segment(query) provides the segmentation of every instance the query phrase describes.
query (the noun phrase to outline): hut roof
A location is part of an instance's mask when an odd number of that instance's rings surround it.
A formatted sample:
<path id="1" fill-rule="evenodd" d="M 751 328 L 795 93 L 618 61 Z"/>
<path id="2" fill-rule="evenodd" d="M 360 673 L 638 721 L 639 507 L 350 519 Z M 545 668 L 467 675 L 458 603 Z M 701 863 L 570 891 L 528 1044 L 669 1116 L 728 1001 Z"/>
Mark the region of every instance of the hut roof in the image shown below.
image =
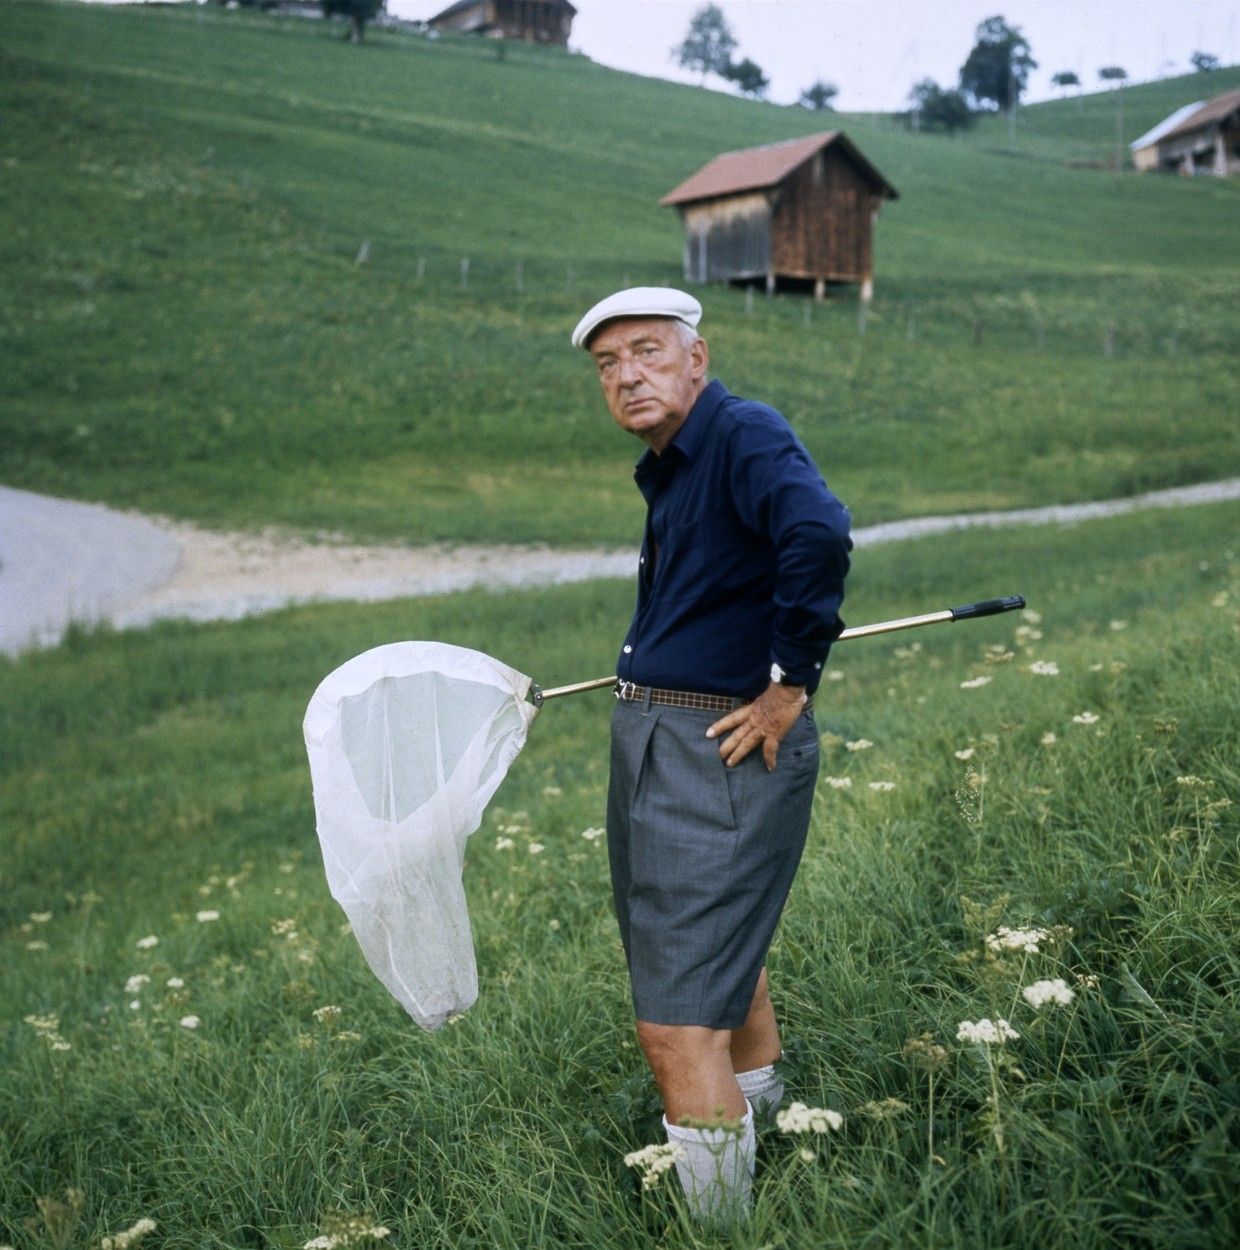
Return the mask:
<path id="1" fill-rule="evenodd" d="M 1161 137 L 1165 139 L 1180 136 L 1201 128 L 1211 123 L 1225 119 L 1229 114 L 1240 109 L 1240 89 L 1223 93 L 1207 101 L 1196 111 L 1179 122 L 1176 126 Z"/>
<path id="2" fill-rule="evenodd" d="M 465 11 L 478 5 L 482 0 L 457 0 L 427 20 L 431 23 L 447 18 L 457 13 Z M 551 3 L 557 4 L 561 7 L 570 10 L 572 17 L 578 12 L 568 0 L 550 0 Z"/>
<path id="3" fill-rule="evenodd" d="M 891 199 L 899 198 L 897 192 L 841 131 L 828 131 L 796 139 L 720 154 L 663 197 L 659 203 L 668 206 L 775 186 L 819 151 L 831 145 L 838 145 L 849 154 L 875 189 Z"/>

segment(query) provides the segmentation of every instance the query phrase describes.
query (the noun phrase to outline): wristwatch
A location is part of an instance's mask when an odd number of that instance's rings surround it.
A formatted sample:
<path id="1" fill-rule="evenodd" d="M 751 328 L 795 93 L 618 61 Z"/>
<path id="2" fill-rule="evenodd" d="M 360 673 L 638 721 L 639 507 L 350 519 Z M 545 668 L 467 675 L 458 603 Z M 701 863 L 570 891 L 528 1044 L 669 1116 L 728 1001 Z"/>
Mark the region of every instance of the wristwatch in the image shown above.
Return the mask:
<path id="1" fill-rule="evenodd" d="M 795 686 L 803 684 L 791 679 L 777 662 L 772 662 L 770 670 L 770 679 L 772 683 L 791 686 Z"/>

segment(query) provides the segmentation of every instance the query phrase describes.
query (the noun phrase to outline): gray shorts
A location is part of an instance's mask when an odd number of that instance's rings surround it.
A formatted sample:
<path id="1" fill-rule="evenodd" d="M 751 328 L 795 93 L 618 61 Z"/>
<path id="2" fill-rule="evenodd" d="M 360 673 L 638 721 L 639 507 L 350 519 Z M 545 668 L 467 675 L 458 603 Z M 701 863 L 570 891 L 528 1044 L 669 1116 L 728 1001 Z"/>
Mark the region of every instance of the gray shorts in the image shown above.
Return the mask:
<path id="1" fill-rule="evenodd" d="M 812 712 L 803 713 L 781 744 L 776 771 L 767 773 L 759 750 L 728 770 L 704 730 L 723 713 L 619 702 L 613 716 L 607 834 L 614 900 L 628 965 L 636 1018 L 652 1023 L 734 1029 L 743 1024 L 804 847 L 819 761 L 818 735 Z"/>

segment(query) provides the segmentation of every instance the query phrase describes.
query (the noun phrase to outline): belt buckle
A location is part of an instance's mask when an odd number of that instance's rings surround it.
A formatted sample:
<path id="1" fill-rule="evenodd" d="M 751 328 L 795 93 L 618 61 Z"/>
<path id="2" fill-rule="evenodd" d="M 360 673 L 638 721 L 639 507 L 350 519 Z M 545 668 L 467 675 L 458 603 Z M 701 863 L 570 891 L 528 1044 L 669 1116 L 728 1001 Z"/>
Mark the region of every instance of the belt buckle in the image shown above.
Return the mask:
<path id="1" fill-rule="evenodd" d="M 638 686 L 633 681 L 617 681 L 614 691 L 616 699 L 620 701 L 631 701 L 634 697 Z"/>

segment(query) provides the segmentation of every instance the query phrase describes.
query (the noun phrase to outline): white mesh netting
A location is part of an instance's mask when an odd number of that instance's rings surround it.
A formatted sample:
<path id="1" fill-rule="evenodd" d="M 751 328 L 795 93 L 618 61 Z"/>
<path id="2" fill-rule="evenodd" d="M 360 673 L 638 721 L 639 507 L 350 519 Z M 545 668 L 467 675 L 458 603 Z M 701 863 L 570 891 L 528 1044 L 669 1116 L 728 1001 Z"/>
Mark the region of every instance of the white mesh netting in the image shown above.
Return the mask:
<path id="1" fill-rule="evenodd" d="M 402 642 L 368 650 L 332 672 L 315 691 L 304 720 L 319 835 L 330 891 L 344 910 L 370 967 L 419 1025 L 432 1030 L 477 998 L 477 975 L 462 876 L 465 841 L 479 826 L 485 807 L 524 743 L 538 708 L 525 701 L 532 679 L 480 652 L 435 642 Z"/>

